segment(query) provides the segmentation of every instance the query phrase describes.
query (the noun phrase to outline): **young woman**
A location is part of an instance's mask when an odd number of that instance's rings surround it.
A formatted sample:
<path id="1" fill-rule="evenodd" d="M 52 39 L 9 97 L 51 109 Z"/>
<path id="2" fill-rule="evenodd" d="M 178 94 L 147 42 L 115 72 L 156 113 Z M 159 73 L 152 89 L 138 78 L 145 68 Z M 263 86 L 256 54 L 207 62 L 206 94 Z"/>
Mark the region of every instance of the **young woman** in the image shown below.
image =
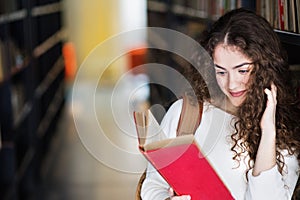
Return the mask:
<path id="1" fill-rule="evenodd" d="M 242 9 L 238 9 L 229 12 L 220 18 L 212 27 L 203 45 L 212 58 L 214 65 L 203 71 L 210 73 L 213 69 L 214 78 L 205 84 L 196 70 L 192 69 L 191 73 L 193 86 L 199 102 L 204 102 L 204 109 L 201 123 L 195 134 L 196 139 L 204 151 L 207 157 L 235 199 L 251 199 L 255 200 L 264 199 L 280 200 L 291 199 L 296 186 L 299 170 L 300 132 L 300 111 L 297 96 L 293 92 L 288 75 L 288 65 L 286 57 L 276 34 L 266 20 L 252 12 Z M 150 164 L 147 170 L 147 176 L 142 186 L 141 197 L 146 200 L 181 199 L 190 199 L 190 195 L 175 196 L 170 187 L 154 169 Z M 165 133 L 170 137 L 175 137 L 182 106 L 182 100 L 178 100 L 170 107 L 161 124 Z M 206 87 L 211 84 L 217 84 L 219 91 L 212 95 Z"/>

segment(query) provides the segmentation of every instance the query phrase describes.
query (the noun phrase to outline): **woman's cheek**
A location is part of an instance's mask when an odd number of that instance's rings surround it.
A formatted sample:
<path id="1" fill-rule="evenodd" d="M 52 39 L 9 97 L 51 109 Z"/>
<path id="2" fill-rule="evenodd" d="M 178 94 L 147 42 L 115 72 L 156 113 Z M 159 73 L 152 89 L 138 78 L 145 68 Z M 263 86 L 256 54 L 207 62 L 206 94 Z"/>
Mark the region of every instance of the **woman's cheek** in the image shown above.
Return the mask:
<path id="1" fill-rule="evenodd" d="M 217 82 L 221 90 L 225 93 L 226 84 L 226 80 L 225 80 L 221 78 L 217 78 Z"/>

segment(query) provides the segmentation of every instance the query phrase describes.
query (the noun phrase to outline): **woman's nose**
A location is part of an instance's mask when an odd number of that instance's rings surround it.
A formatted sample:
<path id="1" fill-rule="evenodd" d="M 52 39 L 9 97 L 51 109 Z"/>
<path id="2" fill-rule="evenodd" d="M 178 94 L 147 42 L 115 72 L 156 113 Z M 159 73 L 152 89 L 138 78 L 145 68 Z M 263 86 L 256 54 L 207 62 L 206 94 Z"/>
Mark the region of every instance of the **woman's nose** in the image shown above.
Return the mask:
<path id="1" fill-rule="evenodd" d="M 237 77 L 233 74 L 229 74 L 228 79 L 228 86 L 229 90 L 233 90 L 238 87 L 239 84 L 237 83 L 239 82 L 238 77 Z"/>

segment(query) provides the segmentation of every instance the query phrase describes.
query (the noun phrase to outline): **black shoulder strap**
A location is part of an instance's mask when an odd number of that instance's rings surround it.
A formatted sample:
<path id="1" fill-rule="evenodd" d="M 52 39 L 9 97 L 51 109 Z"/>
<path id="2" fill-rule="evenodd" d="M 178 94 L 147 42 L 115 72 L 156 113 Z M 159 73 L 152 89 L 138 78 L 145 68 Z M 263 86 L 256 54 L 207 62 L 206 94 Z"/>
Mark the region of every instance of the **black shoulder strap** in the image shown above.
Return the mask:
<path id="1" fill-rule="evenodd" d="M 177 136 L 190 134 L 194 134 L 201 121 L 203 109 L 203 103 L 198 103 L 198 101 L 194 99 L 192 99 L 192 97 L 185 94 L 183 97 L 183 104 L 181 113 L 177 129 Z"/>

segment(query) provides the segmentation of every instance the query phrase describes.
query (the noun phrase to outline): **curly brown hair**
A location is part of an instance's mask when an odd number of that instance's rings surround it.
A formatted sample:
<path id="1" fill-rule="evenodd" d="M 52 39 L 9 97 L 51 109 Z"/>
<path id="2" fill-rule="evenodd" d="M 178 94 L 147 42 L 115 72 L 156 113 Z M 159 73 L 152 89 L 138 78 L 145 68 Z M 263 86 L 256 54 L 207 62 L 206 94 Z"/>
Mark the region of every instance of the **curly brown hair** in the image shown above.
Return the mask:
<path id="1" fill-rule="evenodd" d="M 235 113 L 236 118 L 235 127 L 235 131 L 231 136 L 233 143 L 231 150 L 235 153 L 234 159 L 239 160 L 243 152 L 248 152 L 250 159 L 248 166 L 249 169 L 253 168 L 253 164 L 255 160 L 261 136 L 260 121 L 264 112 L 267 99 L 263 89 L 269 87 L 273 82 L 277 87 L 276 129 L 276 145 L 277 165 L 281 174 L 284 166 L 284 158 L 282 154 L 282 150 L 288 150 L 288 154 L 294 154 L 298 156 L 298 161 L 300 164 L 300 117 L 299 98 L 291 83 L 290 73 L 287 56 L 281 45 L 280 40 L 267 20 L 251 11 L 241 8 L 229 12 L 222 16 L 211 28 L 205 38 L 201 43 L 212 58 L 217 45 L 225 43 L 236 48 L 254 62 L 248 85 L 248 94 L 244 102 L 237 109 Z M 201 74 L 206 81 L 199 78 L 199 73 L 194 72 L 191 78 L 196 93 L 199 101 L 215 99 L 219 98 L 210 94 L 207 85 L 212 84 L 217 85 L 216 81 L 211 74 L 214 70 L 212 66 L 203 65 L 211 69 L 202 70 Z M 209 71 L 210 74 L 208 80 L 205 74 Z M 221 93 L 218 91 L 214 95 Z"/>

